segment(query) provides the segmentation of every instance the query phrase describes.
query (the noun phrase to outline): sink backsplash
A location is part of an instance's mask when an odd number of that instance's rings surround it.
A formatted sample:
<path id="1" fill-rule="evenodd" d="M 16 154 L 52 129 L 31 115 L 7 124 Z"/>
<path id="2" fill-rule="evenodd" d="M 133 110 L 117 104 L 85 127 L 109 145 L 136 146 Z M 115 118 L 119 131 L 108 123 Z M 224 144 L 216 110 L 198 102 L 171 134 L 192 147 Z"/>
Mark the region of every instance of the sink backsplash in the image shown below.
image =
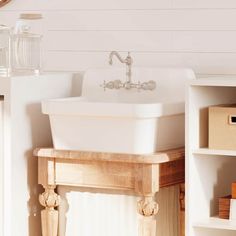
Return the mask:
<path id="1" fill-rule="evenodd" d="M 154 80 L 157 84 L 157 88 L 152 91 L 139 91 L 135 89 L 131 90 L 104 90 L 101 86 L 105 80 L 107 81 L 120 79 L 121 80 L 125 80 L 125 75 L 126 71 L 125 68 L 114 68 L 109 69 L 105 68 L 97 69 L 93 69 L 87 70 L 84 76 L 82 92 L 82 96 L 86 97 L 93 101 L 93 100 L 97 101 L 126 102 L 138 102 L 143 103 L 152 101 L 155 102 L 179 102 L 184 101 L 184 96 L 185 84 L 186 80 L 195 78 L 195 75 L 193 71 L 189 69 L 175 68 L 156 68 L 138 67 L 134 67 L 132 73 L 132 78 L 134 82 L 142 82 L 150 80 Z"/>

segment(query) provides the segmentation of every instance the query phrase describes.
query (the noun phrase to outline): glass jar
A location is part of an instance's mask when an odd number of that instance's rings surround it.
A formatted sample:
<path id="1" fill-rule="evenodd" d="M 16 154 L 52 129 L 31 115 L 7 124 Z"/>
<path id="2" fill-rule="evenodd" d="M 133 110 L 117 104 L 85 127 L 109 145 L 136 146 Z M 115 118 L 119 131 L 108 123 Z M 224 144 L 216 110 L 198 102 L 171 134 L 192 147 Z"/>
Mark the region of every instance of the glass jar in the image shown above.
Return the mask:
<path id="1" fill-rule="evenodd" d="M 16 23 L 14 30 L 14 34 L 23 33 L 26 29 L 32 33 L 33 34 L 38 34 L 43 35 L 43 30 L 42 21 L 43 19 L 42 14 L 36 13 L 23 13 L 22 15 L 21 13 Z"/>
<path id="2" fill-rule="evenodd" d="M 9 76 L 10 70 L 10 31 L 11 33 L 10 28 L 4 25 L 0 25 L 0 76 Z"/>
<path id="3" fill-rule="evenodd" d="M 37 34 L 32 34 L 28 32 L 24 32 L 20 34 L 16 34 L 12 36 L 12 71 L 17 74 L 34 74 L 38 75 L 40 73 L 41 69 L 41 44 L 42 36 Z"/>
<path id="4" fill-rule="evenodd" d="M 19 19 L 17 20 L 13 35 L 12 36 L 12 69 L 13 73 L 20 74 L 39 74 L 41 70 L 42 52 L 42 29 L 41 24 L 42 14 L 26 14 L 21 14 Z"/>

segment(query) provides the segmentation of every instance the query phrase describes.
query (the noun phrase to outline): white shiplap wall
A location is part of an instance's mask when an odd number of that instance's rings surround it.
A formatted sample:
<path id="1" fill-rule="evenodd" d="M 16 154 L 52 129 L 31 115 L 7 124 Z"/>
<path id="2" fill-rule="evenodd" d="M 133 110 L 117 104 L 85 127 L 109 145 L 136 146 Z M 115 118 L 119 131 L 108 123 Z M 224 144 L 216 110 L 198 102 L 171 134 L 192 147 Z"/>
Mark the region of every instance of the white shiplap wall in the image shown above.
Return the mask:
<path id="1" fill-rule="evenodd" d="M 41 11 L 45 17 L 45 40 L 46 44 L 45 61 L 45 70 L 74 71 L 84 70 L 89 67 L 106 66 L 108 52 L 112 50 L 124 51 L 132 51 L 135 65 L 140 66 L 179 66 L 192 67 L 199 74 L 236 74 L 236 0 L 230 0 L 141 0 L 39 0 L 13 0 L 8 5 L 0 9 L 0 23 L 13 24 L 21 11 Z"/>
<path id="2" fill-rule="evenodd" d="M 125 51 L 131 51 L 136 66 L 181 66 L 193 68 L 199 76 L 203 74 L 236 74 L 236 0 L 230 0 L 12 0 L 9 4 L 0 9 L 0 24 L 14 25 L 19 14 L 24 11 L 33 12 L 42 12 L 45 18 L 44 24 L 45 30 L 44 38 L 45 44 L 45 69 L 52 71 L 83 71 L 89 67 L 106 66 L 109 51 L 114 50 L 120 51 L 125 55 Z M 31 236 L 40 235 L 39 231 L 33 234 L 27 234 Z"/>

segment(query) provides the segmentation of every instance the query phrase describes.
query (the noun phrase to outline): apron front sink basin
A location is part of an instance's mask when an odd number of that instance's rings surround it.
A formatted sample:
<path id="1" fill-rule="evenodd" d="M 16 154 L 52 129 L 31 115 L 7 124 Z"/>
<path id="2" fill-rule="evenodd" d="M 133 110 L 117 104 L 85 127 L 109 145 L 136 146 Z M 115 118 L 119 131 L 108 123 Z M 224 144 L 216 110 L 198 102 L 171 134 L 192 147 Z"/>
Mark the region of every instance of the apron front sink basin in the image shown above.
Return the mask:
<path id="1" fill-rule="evenodd" d="M 44 113 L 49 115 L 53 139 L 54 148 L 59 149 L 78 150 L 100 152 L 143 154 L 184 146 L 184 84 L 186 80 L 194 77 L 193 71 L 183 69 L 143 69 L 137 68 L 134 72 L 134 77 L 139 81 L 143 81 L 151 79 L 156 81 L 158 88 L 154 91 L 144 91 L 140 92 L 136 91 L 114 90 L 104 91 L 99 86 L 105 78 L 111 80 L 123 75 L 123 69 L 111 70 L 107 69 L 101 70 L 92 70 L 85 73 L 81 97 L 76 97 L 46 100 L 42 104 L 42 109 Z"/>

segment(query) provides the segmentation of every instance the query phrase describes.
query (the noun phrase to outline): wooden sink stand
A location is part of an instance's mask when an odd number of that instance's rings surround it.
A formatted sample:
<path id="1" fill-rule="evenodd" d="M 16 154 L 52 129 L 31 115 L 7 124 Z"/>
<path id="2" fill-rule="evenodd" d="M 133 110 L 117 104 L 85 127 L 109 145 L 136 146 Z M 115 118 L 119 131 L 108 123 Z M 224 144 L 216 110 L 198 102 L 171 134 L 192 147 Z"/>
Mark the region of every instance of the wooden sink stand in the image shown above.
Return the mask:
<path id="1" fill-rule="evenodd" d="M 34 155 L 38 157 L 38 183 L 44 187 L 45 192 L 39 196 L 40 204 L 46 208 L 41 212 L 42 230 L 42 236 L 57 236 L 58 232 L 58 210 L 53 209 L 60 205 L 60 196 L 54 190 L 58 185 L 83 187 L 101 189 L 120 190 L 130 192 L 141 197 L 137 204 L 137 211 L 142 216 L 139 225 L 139 236 L 156 236 L 156 221 L 155 216 L 158 212 L 158 204 L 155 200 L 155 195 L 161 188 L 180 184 L 180 230 L 179 235 L 183 236 L 184 234 L 184 148 L 169 150 L 153 154 L 138 155 L 128 154 L 119 154 L 77 151 L 57 150 L 50 148 L 39 148 L 34 151 Z"/>

